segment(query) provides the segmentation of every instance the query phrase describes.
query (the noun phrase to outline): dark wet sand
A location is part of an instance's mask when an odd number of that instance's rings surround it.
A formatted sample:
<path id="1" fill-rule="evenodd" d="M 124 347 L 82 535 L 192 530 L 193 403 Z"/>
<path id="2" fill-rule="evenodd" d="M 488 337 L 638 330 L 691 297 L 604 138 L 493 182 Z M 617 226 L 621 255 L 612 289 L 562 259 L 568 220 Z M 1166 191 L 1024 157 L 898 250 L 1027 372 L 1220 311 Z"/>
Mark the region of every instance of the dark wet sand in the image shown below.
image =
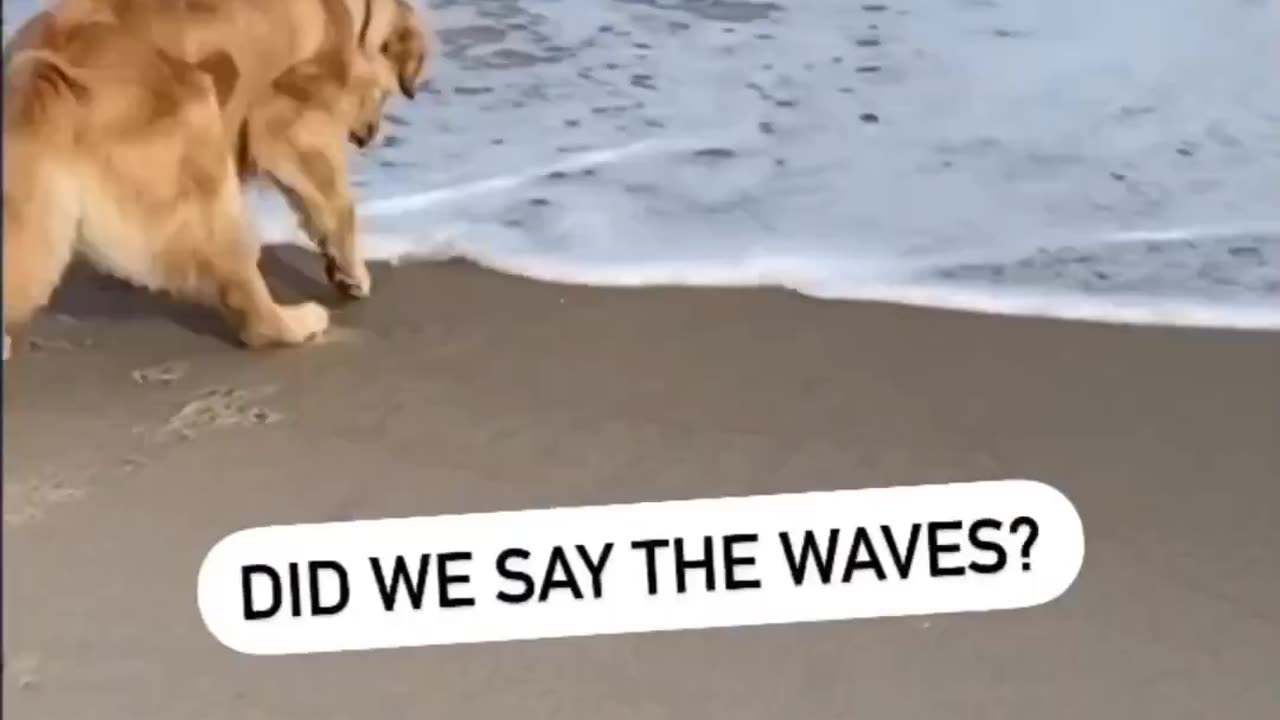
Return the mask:
<path id="1" fill-rule="evenodd" d="M 310 349 L 251 354 L 229 345 L 206 315 L 79 278 L 57 304 L 76 320 L 41 319 L 39 353 L 21 336 L 5 372 L 4 538 L 6 717 L 51 720 L 546 718 L 830 718 L 1262 718 L 1280 714 L 1280 521 L 1280 335 L 1128 328 L 815 301 L 776 291 L 598 290 L 537 284 L 451 263 L 380 270 L 373 299 L 341 310 L 339 340 Z M 1029 477 L 1052 483 L 1073 499 L 1085 523 L 1087 554 L 1077 585 L 1051 605 L 1022 611 L 277 658 L 243 657 L 219 645 L 203 628 L 195 607 L 195 573 L 207 549 L 233 530 L 267 524 L 1002 478 Z M 275 286 L 329 297 L 311 276 L 312 258 L 270 262 Z M 166 423 L 209 387 L 230 391 L 165 431 Z M 170 364 L 135 381 L 133 370 Z"/>

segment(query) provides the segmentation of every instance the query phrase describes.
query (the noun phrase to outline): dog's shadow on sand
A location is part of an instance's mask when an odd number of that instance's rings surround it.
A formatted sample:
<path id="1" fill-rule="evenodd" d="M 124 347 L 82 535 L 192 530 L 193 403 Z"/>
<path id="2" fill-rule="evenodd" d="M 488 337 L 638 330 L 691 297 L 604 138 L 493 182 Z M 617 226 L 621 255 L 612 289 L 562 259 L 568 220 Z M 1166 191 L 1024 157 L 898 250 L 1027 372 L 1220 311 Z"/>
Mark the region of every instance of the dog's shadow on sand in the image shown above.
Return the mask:
<path id="1" fill-rule="evenodd" d="M 177 299 L 165 293 L 149 291 L 98 271 L 83 261 L 76 261 L 71 265 L 47 307 L 47 311 L 79 320 L 137 318 L 149 317 L 166 319 L 197 335 L 213 337 L 232 345 L 241 345 L 235 330 L 221 313 L 212 308 Z M 331 307 L 341 301 L 334 289 L 323 277 L 323 263 L 315 252 L 295 246 L 268 246 L 263 248 L 259 266 L 276 301 L 283 304 L 314 300 Z"/>

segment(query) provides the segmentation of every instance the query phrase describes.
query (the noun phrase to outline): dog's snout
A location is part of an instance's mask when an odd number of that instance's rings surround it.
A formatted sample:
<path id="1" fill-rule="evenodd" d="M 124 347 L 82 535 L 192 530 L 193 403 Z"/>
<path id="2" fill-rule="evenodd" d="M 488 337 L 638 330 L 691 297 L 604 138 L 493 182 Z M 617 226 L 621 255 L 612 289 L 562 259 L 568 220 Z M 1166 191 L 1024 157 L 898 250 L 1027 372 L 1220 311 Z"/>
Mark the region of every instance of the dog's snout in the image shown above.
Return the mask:
<path id="1" fill-rule="evenodd" d="M 378 122 L 371 121 L 357 131 L 351 133 L 351 140 L 356 143 L 356 146 L 362 149 L 368 146 L 378 138 Z"/>
<path id="2" fill-rule="evenodd" d="M 361 149 L 365 148 L 372 143 L 377 136 L 379 131 L 379 123 L 372 121 L 358 129 L 354 129 L 349 132 L 349 137 L 352 143 Z"/>

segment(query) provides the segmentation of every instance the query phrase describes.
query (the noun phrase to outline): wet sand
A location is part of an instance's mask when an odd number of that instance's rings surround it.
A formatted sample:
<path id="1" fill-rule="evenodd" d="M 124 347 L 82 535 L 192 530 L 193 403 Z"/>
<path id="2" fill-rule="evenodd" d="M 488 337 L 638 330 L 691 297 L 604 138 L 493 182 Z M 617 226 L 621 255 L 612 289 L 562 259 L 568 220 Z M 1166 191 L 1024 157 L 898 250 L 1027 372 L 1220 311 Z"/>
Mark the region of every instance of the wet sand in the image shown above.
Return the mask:
<path id="1" fill-rule="evenodd" d="M 15 337 L 15 357 L 4 369 L 4 709 L 9 717 L 49 720 L 423 718 L 907 718 L 1268 717 L 1280 710 L 1280 562 L 1280 442 L 1280 335 L 1093 325 L 814 300 L 771 290 L 602 290 L 534 283 L 452 263 L 378 268 L 374 298 L 339 310 L 333 340 L 315 348 L 251 354 L 230 344 L 215 318 L 95 278 L 77 276 L 31 333 Z M 208 548 L 231 531 L 269 524 L 1004 478 L 1029 477 L 1054 484 L 1074 501 L 1085 523 L 1087 555 L 1077 584 L 1051 605 L 1020 611 L 276 658 L 243 657 L 223 647 L 204 630 L 195 606 L 195 574 Z M 276 252 L 267 265 L 281 294 L 330 296 L 309 256 Z"/>

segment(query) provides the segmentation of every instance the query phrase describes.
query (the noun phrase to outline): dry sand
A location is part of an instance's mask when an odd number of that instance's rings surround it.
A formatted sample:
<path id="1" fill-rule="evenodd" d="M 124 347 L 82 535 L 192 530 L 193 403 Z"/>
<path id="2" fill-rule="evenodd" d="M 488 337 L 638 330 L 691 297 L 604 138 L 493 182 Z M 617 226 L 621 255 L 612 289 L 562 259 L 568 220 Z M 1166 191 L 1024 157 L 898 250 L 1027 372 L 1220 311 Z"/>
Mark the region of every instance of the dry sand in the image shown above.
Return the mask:
<path id="1" fill-rule="evenodd" d="M 5 373 L 4 535 L 5 709 L 7 717 L 53 720 L 544 718 L 806 718 L 1259 718 L 1280 715 L 1280 521 L 1280 336 L 1099 326 L 810 300 L 777 291 L 599 290 L 537 284 L 451 263 L 378 269 L 374 298 L 341 310 L 334 341 L 312 349 L 250 354 L 229 344 L 210 318 L 103 281 L 77 277 L 51 313 L 17 343 Z M 1030 477 L 1052 483 L 1073 499 L 1086 525 L 1087 558 L 1076 586 L 1053 604 L 1022 611 L 275 658 L 238 656 L 205 632 L 194 603 L 196 569 L 211 545 L 233 530 L 267 524 L 1002 478 Z M 309 274 L 314 259 L 275 256 L 269 264 L 276 287 L 309 294 L 329 292 Z"/>

